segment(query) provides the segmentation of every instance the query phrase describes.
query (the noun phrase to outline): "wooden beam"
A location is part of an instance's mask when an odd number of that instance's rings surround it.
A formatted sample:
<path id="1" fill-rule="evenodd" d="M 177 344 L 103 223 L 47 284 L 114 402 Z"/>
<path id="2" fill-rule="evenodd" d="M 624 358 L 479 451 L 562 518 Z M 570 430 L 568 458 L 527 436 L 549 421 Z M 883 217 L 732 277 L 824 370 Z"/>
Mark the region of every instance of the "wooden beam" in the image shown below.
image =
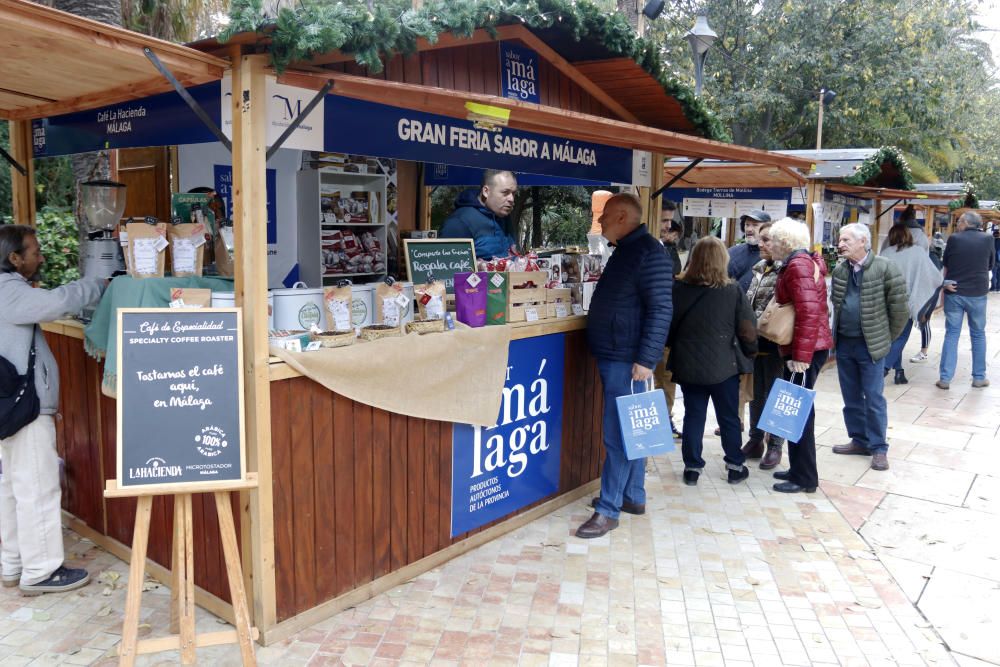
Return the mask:
<path id="1" fill-rule="evenodd" d="M 651 201 L 650 200 L 649 212 L 647 220 L 647 227 L 649 231 L 655 238 L 659 238 L 661 224 L 660 222 L 662 211 L 663 199 L 664 193 L 661 194 Z M 665 181 L 664 169 L 660 168 L 664 163 L 664 158 L 662 154 L 652 153 L 650 163 L 651 167 L 651 181 L 649 192 L 655 192 L 661 188 Z"/>
<path id="2" fill-rule="evenodd" d="M 879 249 L 880 231 L 882 227 L 883 220 L 884 204 L 881 199 L 874 199 L 875 208 L 874 212 L 875 216 L 875 224 L 871 236 L 871 253 L 878 254 Z"/>
<path id="3" fill-rule="evenodd" d="M 275 564 L 271 449 L 271 415 L 268 355 L 268 308 L 267 299 L 268 277 L 266 227 L 266 128 L 268 100 L 265 85 L 266 55 L 249 55 L 238 58 L 233 67 L 233 175 L 234 225 L 236 252 L 235 291 L 236 305 L 243 308 L 244 335 L 245 413 L 248 466 L 257 470 L 259 483 L 257 490 L 247 493 L 249 508 L 243 515 L 244 522 L 249 519 L 251 538 L 249 553 L 244 544 L 244 572 L 249 579 L 254 621 L 262 630 L 274 626 L 276 619 Z"/>
<path id="4" fill-rule="evenodd" d="M 469 115 L 464 103 L 471 101 L 511 110 L 509 126 L 550 135 L 654 152 L 675 156 L 699 157 L 764 164 L 779 165 L 808 169 L 814 163 L 808 159 L 740 146 L 596 116 L 482 94 L 459 92 L 437 88 L 330 72 L 322 74 L 287 73 L 278 78 L 280 82 L 318 90 L 330 79 L 336 81 L 333 94 L 384 104 L 391 102 L 401 107 L 464 119 Z"/>
<path id="5" fill-rule="evenodd" d="M 30 121 L 8 122 L 9 128 L 10 154 L 27 172 L 24 176 L 15 167 L 10 167 L 12 196 L 13 200 L 13 215 L 15 223 L 34 227 L 36 219 L 35 178 L 32 145 L 32 130 Z"/>

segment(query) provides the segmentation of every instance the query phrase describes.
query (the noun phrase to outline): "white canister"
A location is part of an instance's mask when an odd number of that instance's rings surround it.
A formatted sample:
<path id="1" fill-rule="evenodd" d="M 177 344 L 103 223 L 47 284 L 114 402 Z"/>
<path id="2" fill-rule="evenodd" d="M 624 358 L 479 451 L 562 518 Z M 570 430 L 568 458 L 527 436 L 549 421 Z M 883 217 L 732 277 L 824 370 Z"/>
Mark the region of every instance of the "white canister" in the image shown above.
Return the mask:
<path id="1" fill-rule="evenodd" d="M 374 323 L 374 285 L 368 284 L 352 285 L 351 321 L 356 330 Z"/>
<path id="2" fill-rule="evenodd" d="M 211 308 L 235 308 L 235 292 L 212 292 Z M 273 294 L 268 292 L 268 330 L 274 330 L 274 310 L 273 306 L 274 300 Z"/>
<path id="3" fill-rule="evenodd" d="M 323 330 L 327 328 L 323 300 L 325 291 L 321 288 L 308 288 L 304 283 L 298 282 L 292 289 L 277 289 L 270 291 L 273 298 L 273 328 L 285 330 L 309 330 L 314 324 Z"/>
<path id="4" fill-rule="evenodd" d="M 416 306 L 414 298 L 414 290 L 412 282 L 402 282 L 398 283 L 402 286 L 403 293 L 409 300 L 407 306 L 402 314 L 401 323 L 404 325 L 414 320 L 414 313 Z"/>

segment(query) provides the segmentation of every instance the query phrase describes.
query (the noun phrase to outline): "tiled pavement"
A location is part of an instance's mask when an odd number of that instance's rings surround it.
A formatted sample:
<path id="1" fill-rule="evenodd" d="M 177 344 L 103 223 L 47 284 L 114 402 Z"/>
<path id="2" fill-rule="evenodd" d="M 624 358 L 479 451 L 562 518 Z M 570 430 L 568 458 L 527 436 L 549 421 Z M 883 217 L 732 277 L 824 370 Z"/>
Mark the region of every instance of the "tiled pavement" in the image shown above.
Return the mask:
<path id="1" fill-rule="evenodd" d="M 830 446 L 845 441 L 835 372 L 824 372 L 819 383 L 817 427 L 822 494 L 786 496 L 770 492 L 771 478 L 756 469 L 746 485 L 729 486 L 724 480 L 719 450 L 696 488 L 681 485 L 678 453 L 649 462 L 647 515 L 623 517 L 621 527 L 599 540 L 578 540 L 571 533 L 591 512 L 580 500 L 388 592 L 257 653 L 261 665 L 405 664 L 544 665 L 963 665 L 1000 664 L 995 636 L 1000 597 L 998 518 L 1000 511 L 1000 472 L 990 464 L 1000 422 L 1000 297 L 991 295 L 991 373 L 998 385 L 984 390 L 968 389 L 968 341 L 963 335 L 959 373 L 948 393 L 935 388 L 937 352 L 922 366 L 907 364 L 910 385 L 890 386 L 890 472 L 869 471 L 865 458 L 833 456 Z M 24 599 L 8 588 L 0 592 L 0 665 L 112 664 L 120 632 L 127 566 L 83 539 L 68 535 L 71 555 L 101 577 L 81 592 Z M 167 626 L 168 590 L 152 585 L 144 600 L 141 634 L 160 635 Z M 234 648 L 199 649 L 200 664 L 239 665 Z M 140 658 L 140 665 L 177 664 L 177 653 Z M 206 631 L 220 628 L 220 621 L 202 611 L 198 626 Z M 939 314 L 932 351 L 940 348 L 942 334 Z M 916 350 L 916 334 L 906 352 L 906 359 Z"/>

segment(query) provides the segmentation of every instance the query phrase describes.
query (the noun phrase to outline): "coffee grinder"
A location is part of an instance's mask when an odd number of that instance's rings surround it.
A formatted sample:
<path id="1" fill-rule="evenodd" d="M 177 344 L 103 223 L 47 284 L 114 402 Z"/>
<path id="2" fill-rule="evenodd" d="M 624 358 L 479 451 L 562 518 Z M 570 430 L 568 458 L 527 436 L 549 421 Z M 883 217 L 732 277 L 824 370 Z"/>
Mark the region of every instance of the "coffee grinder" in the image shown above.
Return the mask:
<path id="1" fill-rule="evenodd" d="M 88 239 L 82 251 L 84 277 L 109 278 L 117 271 L 125 269 L 120 243 L 114 236 L 114 231 L 124 213 L 126 200 L 126 188 L 124 184 L 108 180 L 94 180 L 81 183 L 81 200 L 88 229 Z"/>

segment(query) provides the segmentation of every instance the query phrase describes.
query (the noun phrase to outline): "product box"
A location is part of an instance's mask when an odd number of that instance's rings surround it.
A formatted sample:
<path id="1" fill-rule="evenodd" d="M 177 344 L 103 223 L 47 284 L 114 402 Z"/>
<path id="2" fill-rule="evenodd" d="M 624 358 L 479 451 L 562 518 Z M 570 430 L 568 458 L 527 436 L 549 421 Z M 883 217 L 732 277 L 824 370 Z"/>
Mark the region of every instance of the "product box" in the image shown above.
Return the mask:
<path id="1" fill-rule="evenodd" d="M 472 327 L 481 327 L 487 324 L 487 287 L 490 276 L 489 272 L 463 272 L 454 274 L 455 311 L 458 320 Z"/>
<path id="2" fill-rule="evenodd" d="M 508 272 L 507 276 L 510 283 L 508 301 L 515 304 L 530 303 L 545 303 L 545 294 L 546 274 L 540 270 L 531 272 Z"/>
<path id="3" fill-rule="evenodd" d="M 548 287 L 557 285 L 563 282 L 562 277 L 562 255 L 558 254 L 550 257 L 540 258 L 537 261 L 539 269 L 545 272 L 547 276 L 546 286 Z"/>
<path id="4" fill-rule="evenodd" d="M 510 283 L 507 272 L 487 272 L 487 304 L 486 321 L 487 325 L 502 325 L 507 323 L 508 288 Z"/>
<path id="5" fill-rule="evenodd" d="M 572 254 L 565 254 L 561 256 L 562 276 L 562 282 L 567 283 L 596 282 L 602 274 L 602 257 L 598 255 Z"/>
<path id="6" fill-rule="evenodd" d="M 273 332 L 269 339 L 269 345 L 275 347 L 295 352 L 300 352 L 305 350 L 311 341 L 311 337 L 308 331 L 297 331 L 279 330 Z"/>
<path id="7" fill-rule="evenodd" d="M 571 284 L 570 286 L 572 293 L 572 302 L 575 304 L 580 304 L 585 312 L 589 310 L 591 300 L 596 286 L 596 282 L 589 282 L 585 283 Z"/>
<path id="8" fill-rule="evenodd" d="M 403 232 L 403 237 L 413 239 L 432 239 L 437 238 L 437 230 L 411 230 L 409 231 Z"/>
<path id="9" fill-rule="evenodd" d="M 548 304 L 542 303 L 527 303 L 525 304 L 512 304 L 508 306 L 507 319 L 508 323 L 527 322 L 548 319 Z"/>
<path id="10" fill-rule="evenodd" d="M 546 288 L 546 303 L 552 304 L 555 303 L 572 303 L 572 290 L 568 287 L 559 287 L 555 288 Z"/>

